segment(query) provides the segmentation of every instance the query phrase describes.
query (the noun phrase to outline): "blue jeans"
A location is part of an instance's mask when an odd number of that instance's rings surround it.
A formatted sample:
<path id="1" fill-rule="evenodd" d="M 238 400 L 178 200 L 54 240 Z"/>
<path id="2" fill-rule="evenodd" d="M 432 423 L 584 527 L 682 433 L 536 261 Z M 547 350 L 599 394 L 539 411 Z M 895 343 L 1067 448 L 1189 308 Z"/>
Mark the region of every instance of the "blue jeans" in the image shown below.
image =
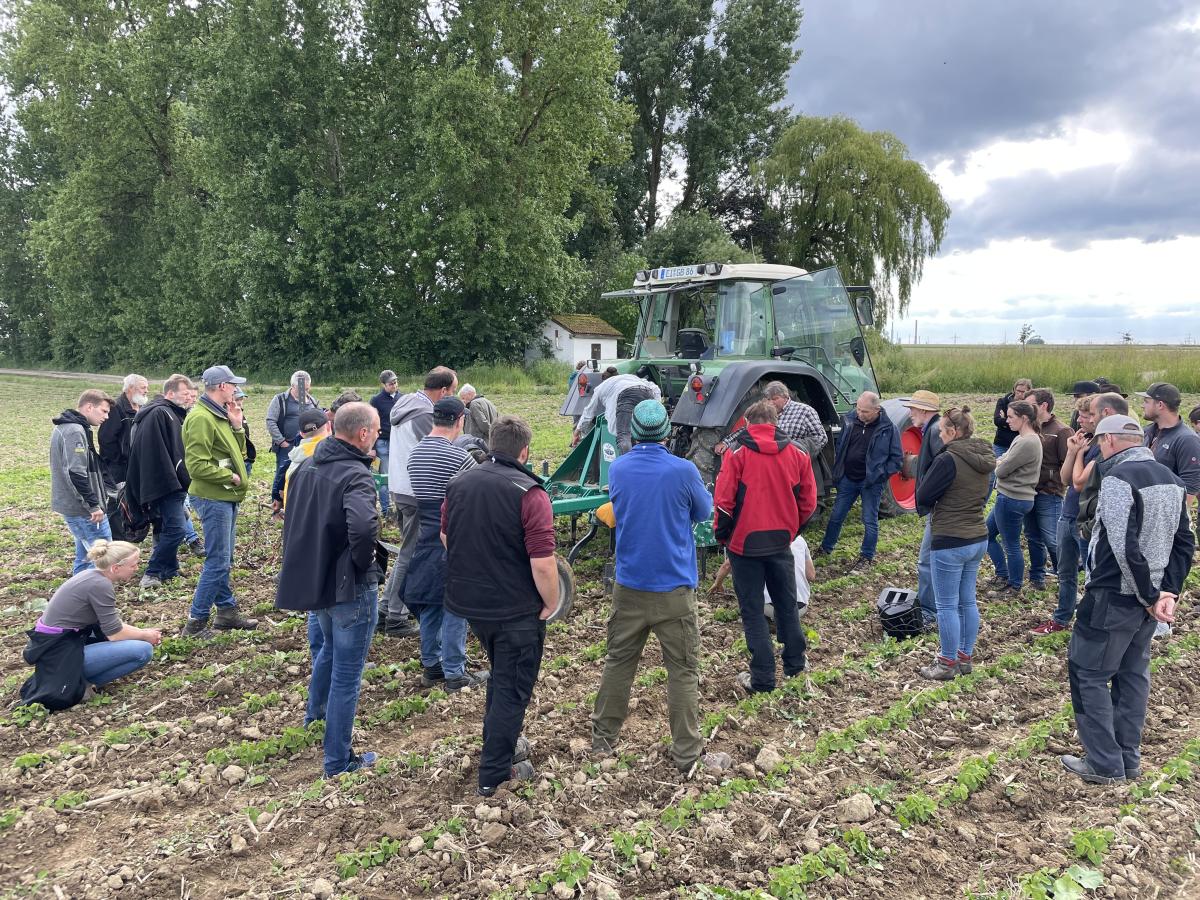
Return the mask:
<path id="1" fill-rule="evenodd" d="M 790 549 L 770 556 L 760 557 L 742 556 L 732 552 L 727 554 L 747 645 L 751 655 L 750 665 L 751 687 L 754 692 L 772 691 L 776 686 L 775 652 L 764 610 L 764 586 L 772 598 L 778 639 L 783 644 L 782 659 L 784 675 L 789 678 L 804 670 L 806 663 L 806 637 L 800 623 L 796 604 L 795 561 Z"/>
<path id="2" fill-rule="evenodd" d="M 860 550 L 861 556 L 871 560 L 875 555 L 879 529 L 879 508 L 884 482 L 869 485 L 861 481 L 853 481 L 843 476 L 836 484 L 837 493 L 833 509 L 820 547 L 827 552 L 832 552 L 838 541 L 845 520 L 856 500 L 862 497 L 861 514 L 864 527 L 864 536 Z"/>
<path id="3" fill-rule="evenodd" d="M 83 671 L 85 679 L 93 685 L 101 686 L 144 667 L 153 656 L 153 647 L 149 642 L 141 640 L 127 640 L 113 641 L 109 640 L 85 645 Z"/>
<path id="4" fill-rule="evenodd" d="M 1020 541 L 1022 524 L 1026 515 L 1033 507 L 1034 501 L 1016 500 L 1000 493 L 987 520 L 988 536 L 987 552 L 996 568 L 997 576 L 1006 579 L 1011 586 L 1017 589 L 1022 587 L 1024 579 L 1024 559 Z"/>
<path id="5" fill-rule="evenodd" d="M 985 507 L 990 500 L 992 493 L 995 489 L 996 477 L 994 469 L 989 475 L 989 489 L 987 497 L 985 500 Z M 1007 448 L 994 444 L 992 446 L 994 457 L 998 459 L 1007 452 Z"/>
<path id="6" fill-rule="evenodd" d="M 287 471 L 290 465 L 289 454 L 294 445 L 290 443 L 288 448 L 275 448 L 276 468 L 273 479 L 271 491 L 272 500 L 281 500 Z"/>
<path id="7" fill-rule="evenodd" d="M 193 510 L 189 496 L 185 492 L 183 505 L 185 512 L 185 534 L 184 543 L 191 544 L 200 539 L 200 535 L 196 531 L 191 515 Z M 247 469 L 248 474 L 249 476 L 249 469 Z"/>
<path id="8" fill-rule="evenodd" d="M 101 538 L 111 540 L 112 536 L 107 516 L 98 523 L 92 523 L 89 516 L 62 516 L 75 542 L 75 554 L 72 575 L 77 574 L 82 571 L 95 567 L 87 558 L 87 552 L 95 541 Z"/>
<path id="9" fill-rule="evenodd" d="M 1041 585 L 1044 581 L 1048 558 L 1051 569 L 1057 572 L 1058 560 L 1058 546 L 1057 529 L 1063 503 L 1063 498 L 1059 495 L 1038 493 L 1035 498 L 1033 508 L 1025 517 L 1025 531 L 1030 559 L 1030 582 Z"/>
<path id="10" fill-rule="evenodd" d="M 161 519 L 161 529 L 149 560 L 145 573 L 164 581 L 179 575 L 178 548 L 186 538 L 187 530 L 185 523 L 190 521 L 184 508 L 184 499 L 187 493 L 181 490 L 169 494 L 156 500 L 153 505 L 157 516 Z"/>
<path id="11" fill-rule="evenodd" d="M 960 653 L 968 658 L 972 655 L 979 629 L 980 620 L 976 596 L 977 575 L 987 544 L 986 540 L 962 547 L 931 550 L 931 562 L 936 599 L 939 641 L 939 652 L 943 659 L 954 660 Z"/>
<path id="12" fill-rule="evenodd" d="M 1076 608 L 1079 570 L 1087 555 L 1087 544 L 1083 539 L 1079 530 L 1076 517 L 1063 515 L 1058 522 L 1058 603 L 1052 617 L 1056 623 L 1065 626 L 1070 624 Z"/>
<path id="13" fill-rule="evenodd" d="M 189 615 L 192 619 L 207 620 L 213 606 L 224 607 L 235 607 L 236 603 L 231 587 L 230 580 L 236 531 L 238 504 L 234 502 L 208 499 L 192 496 L 191 502 L 200 516 L 206 542 L 206 553 L 203 568 L 197 584 Z"/>
<path id="14" fill-rule="evenodd" d="M 321 627 L 319 615 L 315 612 L 309 612 L 306 617 L 306 623 L 307 639 L 312 659 L 316 660 L 324 643 L 324 636 Z"/>
<path id="15" fill-rule="evenodd" d="M 377 584 L 356 585 L 355 599 L 316 611 L 309 617 L 317 619 L 322 635 L 320 650 L 314 659 L 306 712 L 305 724 L 324 719 L 326 723 L 324 738 L 324 775 L 331 776 L 345 771 L 352 759 L 351 738 L 365 664 L 376 624 L 377 610 Z"/>
<path id="16" fill-rule="evenodd" d="M 442 604 L 422 604 L 413 606 L 412 611 L 418 616 L 420 631 L 420 654 L 422 666 L 426 669 L 433 669 L 439 666 L 447 679 L 462 677 L 466 666 L 466 640 L 468 628 L 467 620 L 447 611 Z"/>
<path id="17" fill-rule="evenodd" d="M 380 473 L 387 474 L 389 465 L 389 452 L 390 440 L 382 438 L 378 438 L 375 444 L 375 451 L 379 464 L 378 468 Z M 382 514 L 386 517 L 390 510 L 390 493 L 386 486 L 381 486 L 378 490 L 379 501 Z"/>
<path id="18" fill-rule="evenodd" d="M 929 622 L 937 618 L 937 609 L 933 582 L 931 560 L 931 516 L 927 516 L 918 558 L 918 595 L 924 621 Z"/>

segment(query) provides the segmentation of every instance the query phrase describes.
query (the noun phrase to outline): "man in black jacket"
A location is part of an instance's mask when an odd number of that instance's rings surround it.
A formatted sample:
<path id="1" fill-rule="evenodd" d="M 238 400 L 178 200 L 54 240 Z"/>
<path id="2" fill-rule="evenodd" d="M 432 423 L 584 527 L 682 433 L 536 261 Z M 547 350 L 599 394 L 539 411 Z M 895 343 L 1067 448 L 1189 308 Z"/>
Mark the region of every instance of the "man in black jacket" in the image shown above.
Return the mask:
<path id="1" fill-rule="evenodd" d="M 139 411 L 130 430 L 130 445 L 126 484 L 127 496 L 133 506 L 146 509 L 155 522 L 158 538 L 140 583 L 141 588 L 155 587 L 179 574 L 178 549 L 187 537 L 189 519 L 184 505 L 191 479 L 184 463 L 182 424 L 190 404 L 193 385 L 187 376 L 174 374 L 164 382 L 163 396 L 152 401 Z"/>
<path id="2" fill-rule="evenodd" d="M 111 406 L 109 418 L 100 426 L 97 432 L 99 455 L 104 464 L 106 473 L 114 485 L 125 482 L 130 450 L 130 432 L 136 413 L 149 402 L 147 378 L 137 374 L 129 374 L 124 378 L 122 392 Z"/>
<path id="3" fill-rule="evenodd" d="M 1096 508 L 1096 522 L 1090 542 L 1088 579 L 1069 647 L 1068 670 L 1076 727 L 1086 756 L 1063 755 L 1063 766 L 1088 783 L 1113 784 L 1140 776 L 1140 747 L 1150 685 L 1150 650 L 1156 622 L 1172 623 L 1179 593 L 1190 570 L 1195 544 L 1185 503 L 1187 489 L 1181 480 L 1142 446 L 1141 426 L 1129 416 L 1111 415 L 1097 423 L 1095 435 L 1105 465 Z"/>
<path id="4" fill-rule="evenodd" d="M 377 410 L 363 402 L 352 402 L 341 407 L 335 415 L 333 436 L 319 443 L 312 457 L 302 462 L 291 476 L 288 491 L 288 510 L 283 529 L 283 556 L 276 601 L 276 608 L 309 611 L 319 621 L 321 636 L 313 645 L 315 651 L 305 724 L 325 719 L 324 773 L 328 777 L 375 764 L 377 753 L 353 753 L 351 737 L 364 667 L 376 623 L 380 568 L 376 561 L 377 497 L 370 469 L 380 426 Z"/>

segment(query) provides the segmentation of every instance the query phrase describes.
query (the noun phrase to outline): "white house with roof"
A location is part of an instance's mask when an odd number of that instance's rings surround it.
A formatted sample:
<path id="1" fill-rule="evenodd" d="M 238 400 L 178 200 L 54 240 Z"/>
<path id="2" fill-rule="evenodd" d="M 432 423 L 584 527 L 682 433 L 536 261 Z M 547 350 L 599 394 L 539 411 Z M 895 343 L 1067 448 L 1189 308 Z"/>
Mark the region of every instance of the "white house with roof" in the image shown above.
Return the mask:
<path id="1" fill-rule="evenodd" d="M 617 358 L 619 342 L 622 336 L 615 328 L 597 316 L 585 314 L 556 314 L 545 323 L 538 338 L 531 342 L 526 351 L 527 362 L 544 358 L 546 351 L 554 359 L 574 365 L 578 360 L 593 359 L 613 360 Z"/>

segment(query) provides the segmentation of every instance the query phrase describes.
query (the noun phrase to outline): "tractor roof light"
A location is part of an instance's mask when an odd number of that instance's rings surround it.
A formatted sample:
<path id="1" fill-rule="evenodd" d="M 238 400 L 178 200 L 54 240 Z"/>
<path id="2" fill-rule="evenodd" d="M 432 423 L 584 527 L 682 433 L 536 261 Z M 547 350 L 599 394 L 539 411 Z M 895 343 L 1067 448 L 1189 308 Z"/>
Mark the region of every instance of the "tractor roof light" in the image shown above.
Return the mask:
<path id="1" fill-rule="evenodd" d="M 635 282 L 647 282 L 650 278 L 650 270 L 638 270 L 635 274 Z"/>
<path id="2" fill-rule="evenodd" d="M 704 273 L 710 275 L 715 276 L 721 273 L 723 266 L 719 263 L 711 262 L 704 265 Z"/>

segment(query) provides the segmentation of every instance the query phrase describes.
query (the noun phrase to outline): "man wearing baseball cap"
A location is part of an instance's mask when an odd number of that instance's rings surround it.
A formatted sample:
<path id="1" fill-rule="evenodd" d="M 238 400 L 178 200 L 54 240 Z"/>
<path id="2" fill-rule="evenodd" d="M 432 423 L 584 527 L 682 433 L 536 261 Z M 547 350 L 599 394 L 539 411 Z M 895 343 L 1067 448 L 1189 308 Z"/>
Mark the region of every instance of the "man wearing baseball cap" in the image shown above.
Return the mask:
<path id="1" fill-rule="evenodd" d="M 1182 398 L 1177 386 L 1167 383 L 1157 382 L 1137 394 L 1143 400 L 1143 418 L 1150 423 L 1145 430 L 1145 442 L 1157 461 L 1164 465 L 1183 481 L 1189 496 L 1189 504 L 1194 503 L 1200 491 L 1200 438 L 1178 414 Z M 1165 637 L 1171 633 L 1170 624 L 1160 622 L 1155 637 Z"/>
<path id="2" fill-rule="evenodd" d="M 1140 777 L 1140 746 L 1150 685 L 1150 646 L 1156 622 L 1173 622 L 1177 599 L 1190 569 L 1195 545 L 1186 508 L 1186 486 L 1144 446 L 1141 426 L 1130 416 L 1112 414 L 1097 423 L 1095 435 L 1105 464 L 1089 551 L 1090 567 L 1068 653 L 1071 699 L 1084 756 L 1063 755 L 1063 767 L 1088 782 L 1106 785 Z"/>
<path id="3" fill-rule="evenodd" d="M 182 428 L 185 464 L 191 479 L 188 491 L 193 506 L 201 518 L 206 545 L 205 559 L 183 635 L 204 638 L 213 636 L 208 626 L 210 611 L 216 606 L 213 627 L 221 630 L 257 628 L 257 621 L 240 616 L 230 583 L 238 507 L 248 491 L 248 478 L 244 461 L 246 442 L 242 412 L 234 401 L 237 386 L 246 382 L 223 364 L 206 369 L 203 374 L 204 393 L 186 417 Z"/>
<path id="4" fill-rule="evenodd" d="M 665 446 L 672 425 L 661 401 L 645 398 L 634 407 L 630 422 L 631 450 L 614 460 L 609 470 L 609 486 L 616 526 L 616 572 L 611 613 L 607 623 L 607 657 L 592 716 L 592 746 L 595 753 L 610 755 L 627 716 L 631 688 L 649 633 L 657 635 L 667 673 L 668 715 L 672 738 L 671 751 L 676 768 L 686 773 L 701 755 L 704 743 L 700 733 L 698 671 L 700 639 L 696 602 L 697 570 L 693 525 L 707 520 L 712 512 L 712 500 L 695 465 L 673 455 Z"/>
<path id="5" fill-rule="evenodd" d="M 940 418 L 940 397 L 935 393 L 925 390 L 918 390 L 902 404 L 909 409 L 911 426 L 920 430 L 922 442 L 919 454 L 911 462 L 912 468 L 911 475 L 919 485 L 936 457 L 943 450 L 944 445 L 938 425 Z M 931 568 L 932 516 L 927 516 L 918 559 L 918 592 L 924 626 L 928 630 L 936 630 L 937 614 Z M 905 459 L 907 469 L 911 460 Z"/>
<path id="6" fill-rule="evenodd" d="M 486 683 L 488 672 L 471 672 L 466 667 L 467 620 L 445 609 L 447 551 L 441 540 L 441 512 L 449 481 L 477 464 L 468 451 L 453 442 L 463 433 L 465 405 L 455 397 L 447 396 L 433 403 L 431 432 L 419 441 L 408 456 L 407 469 L 411 489 L 418 506 L 419 523 L 417 540 L 402 589 L 404 602 L 419 620 L 422 682 L 425 687 L 439 687 L 452 692 Z"/>

